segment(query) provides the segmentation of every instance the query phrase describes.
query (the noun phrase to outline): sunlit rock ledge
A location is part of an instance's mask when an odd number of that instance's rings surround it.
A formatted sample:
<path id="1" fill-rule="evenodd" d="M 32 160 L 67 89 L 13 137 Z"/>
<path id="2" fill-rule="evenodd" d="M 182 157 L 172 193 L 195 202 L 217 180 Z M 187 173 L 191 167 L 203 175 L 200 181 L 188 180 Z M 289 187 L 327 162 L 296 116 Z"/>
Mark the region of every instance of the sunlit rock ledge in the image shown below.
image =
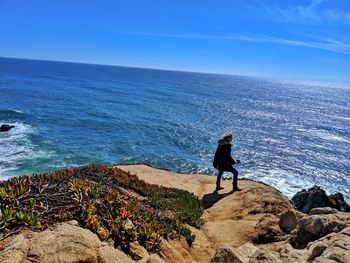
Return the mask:
<path id="1" fill-rule="evenodd" d="M 342 212 L 329 208 L 318 208 L 310 215 L 299 212 L 293 206 L 289 199 L 276 189 L 265 184 L 249 180 L 238 180 L 241 191 L 231 192 L 232 181 L 223 181 L 224 190 L 214 193 L 216 177 L 196 174 L 187 175 L 154 168 L 146 165 L 121 165 L 116 167 L 127 173 L 116 172 L 123 176 L 126 181 L 134 175 L 146 183 L 165 187 L 161 192 L 169 187 L 189 191 L 198 197 L 204 209 L 201 218 L 201 225 L 196 227 L 195 221 L 190 224 L 184 223 L 195 237 L 192 243 L 190 235 L 175 235 L 170 238 L 161 237 L 159 250 L 151 251 L 140 239 L 135 242 L 131 242 L 126 254 L 115 240 L 107 237 L 112 230 L 106 228 L 107 233 L 93 227 L 93 222 L 84 223 L 84 216 L 78 220 L 72 216 L 62 214 L 62 222 L 54 222 L 44 229 L 29 230 L 30 226 L 22 228 L 8 236 L 4 235 L 0 245 L 0 262 L 167 262 L 350 262 L 350 213 Z M 147 204 L 147 199 L 150 195 L 143 196 L 136 190 L 123 186 L 121 191 L 126 195 L 115 198 L 134 198 Z M 138 223 L 127 211 L 122 218 L 124 230 L 134 229 Z M 170 219 L 178 216 L 170 209 L 161 208 L 161 212 L 157 211 L 154 215 L 165 212 L 164 218 Z M 84 193 L 78 191 L 76 198 L 84 200 Z M 89 179 L 98 177 L 100 168 L 96 167 L 95 174 Z M 78 186 L 69 185 L 73 195 Z M 159 188 L 147 188 L 149 192 L 159 190 Z"/>

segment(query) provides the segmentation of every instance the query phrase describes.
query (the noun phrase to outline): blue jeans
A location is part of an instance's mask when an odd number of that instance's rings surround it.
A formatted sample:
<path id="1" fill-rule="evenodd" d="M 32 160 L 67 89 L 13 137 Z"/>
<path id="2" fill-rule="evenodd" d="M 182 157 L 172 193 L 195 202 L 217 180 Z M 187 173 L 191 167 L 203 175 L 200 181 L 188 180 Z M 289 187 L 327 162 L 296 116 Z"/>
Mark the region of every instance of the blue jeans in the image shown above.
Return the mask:
<path id="1" fill-rule="evenodd" d="M 233 175 L 233 181 L 236 182 L 238 177 L 238 172 L 235 168 L 231 167 L 233 168 L 231 169 L 227 172 L 231 172 Z M 224 172 L 223 170 L 219 170 L 219 172 L 217 176 L 217 184 L 219 184 L 222 176 Z"/>

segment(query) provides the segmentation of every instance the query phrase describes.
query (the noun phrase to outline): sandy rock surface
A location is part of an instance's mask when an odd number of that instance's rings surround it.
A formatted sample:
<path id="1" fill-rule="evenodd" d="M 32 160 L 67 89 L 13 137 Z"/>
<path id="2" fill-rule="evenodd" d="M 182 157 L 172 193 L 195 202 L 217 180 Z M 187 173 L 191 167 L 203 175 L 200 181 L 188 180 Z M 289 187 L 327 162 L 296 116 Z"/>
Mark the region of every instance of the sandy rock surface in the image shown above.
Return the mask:
<path id="1" fill-rule="evenodd" d="M 7 242 L 0 243 L 0 262 L 5 263 L 40 262 L 48 263 L 52 262 L 69 263 L 71 262 L 110 263 L 114 262 L 127 263 L 133 262 L 123 252 L 108 245 L 107 243 L 101 242 L 97 236 L 89 230 L 78 227 L 75 221 L 63 223 L 41 232 L 25 231 L 18 235 L 14 236 Z"/>
<path id="2" fill-rule="evenodd" d="M 214 176 L 191 174 L 193 175 L 175 173 L 163 170 L 156 169 L 146 165 L 123 165 L 118 167 L 137 176 L 148 183 L 155 184 L 182 189 L 195 193 L 202 201 L 206 209 L 203 215 L 204 223 L 200 230 L 193 230 L 197 237 L 192 248 L 188 248 L 188 253 L 182 253 L 184 257 L 172 255 L 169 250 L 164 256 L 169 258 L 169 262 L 181 262 L 178 260 L 186 260 L 182 262 L 207 262 L 215 254 L 215 250 L 223 245 L 238 247 L 254 239 L 256 231 L 255 227 L 265 213 L 270 213 L 274 215 L 287 211 L 293 208 L 288 199 L 277 190 L 267 185 L 249 180 L 239 180 L 239 186 L 243 190 L 232 193 L 232 181 L 225 179 L 221 185 L 225 188 L 217 193 L 214 192 L 216 179 Z"/>

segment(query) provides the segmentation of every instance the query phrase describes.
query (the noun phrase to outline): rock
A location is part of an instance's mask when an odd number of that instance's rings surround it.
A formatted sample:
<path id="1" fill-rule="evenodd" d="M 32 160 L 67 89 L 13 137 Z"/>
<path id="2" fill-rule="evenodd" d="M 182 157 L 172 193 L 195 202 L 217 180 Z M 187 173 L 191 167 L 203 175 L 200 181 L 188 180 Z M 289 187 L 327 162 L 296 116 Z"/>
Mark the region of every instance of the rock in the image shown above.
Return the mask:
<path id="1" fill-rule="evenodd" d="M 246 243 L 234 249 L 240 254 L 243 255 L 247 258 L 247 262 L 249 257 L 250 259 L 259 248 L 251 243 L 249 242 Z"/>
<path id="2" fill-rule="evenodd" d="M 327 207 L 324 207 L 320 208 L 314 208 L 310 210 L 309 214 L 312 215 L 329 214 L 334 214 L 338 212 L 335 208 Z"/>
<path id="3" fill-rule="evenodd" d="M 126 254 L 121 251 L 110 246 L 101 246 L 98 251 L 98 262 L 101 263 L 113 263 L 117 261 L 119 263 L 131 263 L 133 262 Z"/>
<path id="4" fill-rule="evenodd" d="M 236 251 L 235 250 L 235 249 L 227 245 L 223 245 L 223 246 L 217 249 L 215 254 L 209 261 L 209 263 L 241 263 L 246 262 L 245 258 Z"/>
<path id="5" fill-rule="evenodd" d="M 146 249 L 137 242 L 134 242 L 130 244 L 130 254 L 134 260 L 139 260 L 150 257 Z"/>
<path id="6" fill-rule="evenodd" d="M 31 245 L 29 252 L 27 256 L 29 260 L 35 260 L 38 262 L 77 262 L 81 261 L 86 262 L 97 262 L 97 250 L 101 242 L 97 236 L 89 230 L 67 224 L 60 224 L 55 228 L 36 233 L 30 241 Z"/>
<path id="7" fill-rule="evenodd" d="M 263 249 L 258 249 L 254 254 L 250 260 L 249 259 L 249 263 L 279 263 L 282 262 L 267 251 Z"/>
<path id="8" fill-rule="evenodd" d="M 309 250 L 310 250 L 310 256 L 309 254 L 308 260 L 311 261 L 315 258 L 320 256 L 324 251 L 325 249 L 326 251 L 327 246 L 326 244 L 317 242 L 317 243 L 312 246 Z"/>
<path id="9" fill-rule="evenodd" d="M 350 262 L 350 226 L 337 233 L 332 233 L 316 241 L 309 244 L 306 249 L 309 254 L 308 260 L 314 262 L 335 262 L 333 261 L 340 262 Z"/>
<path id="10" fill-rule="evenodd" d="M 298 221 L 298 225 L 296 229 L 291 232 L 290 241 L 291 245 L 295 248 L 302 249 L 300 248 L 305 248 L 308 243 L 312 241 L 316 240 L 333 232 L 339 232 L 346 227 L 350 223 L 346 221 L 347 219 L 346 217 L 342 218 L 336 214 L 329 214 L 327 215 L 314 215 L 302 218 Z"/>
<path id="11" fill-rule="evenodd" d="M 305 213 L 309 213 L 311 209 L 321 207 L 329 207 L 334 208 L 340 211 L 346 212 L 350 212 L 350 206 L 346 202 L 342 194 L 338 193 L 328 196 L 323 189 L 322 190 L 319 186 L 315 186 L 307 190 L 304 189 L 293 196 L 292 201 L 298 210 Z"/>
<path id="12" fill-rule="evenodd" d="M 4 124 L 0 126 L 0 132 L 6 132 L 10 130 L 16 126 L 13 125 Z"/>
<path id="13" fill-rule="evenodd" d="M 343 195 L 341 193 L 337 193 L 329 196 L 330 201 L 332 204 L 332 208 L 335 208 L 340 211 L 346 212 L 350 212 L 350 207 L 344 199 Z"/>
<path id="14" fill-rule="evenodd" d="M 80 227 L 75 225 L 75 221 L 70 222 L 61 223 L 41 232 L 34 232 L 26 229 L 25 234 L 16 235 L 10 242 L 1 243 L 0 250 L 0 262 L 9 263 L 27 263 L 31 262 L 44 263 L 51 262 L 70 263 L 75 262 L 98 263 L 113 263 L 111 262 L 130 263 L 134 262 L 128 256 L 121 251 L 110 246 L 105 242 L 101 242 L 97 236 L 89 230 Z"/>
<path id="15" fill-rule="evenodd" d="M 295 249 L 288 243 L 283 243 L 275 247 L 273 251 L 277 253 L 278 254 L 278 258 L 284 263 L 305 262 L 307 262 L 307 253 L 303 250 L 299 250 Z"/>
<path id="16" fill-rule="evenodd" d="M 279 226 L 284 232 L 289 233 L 296 228 L 297 224 L 298 217 L 296 211 L 292 210 L 290 210 L 283 213 L 279 216 Z"/>
<path id="17" fill-rule="evenodd" d="M 312 208 L 319 207 L 329 207 L 332 205 L 327 195 L 324 190 L 317 186 L 315 186 L 307 190 L 303 189 L 302 191 L 298 192 L 293 196 L 292 201 L 298 210 L 305 213 L 309 213 L 309 212 Z"/>
<path id="18" fill-rule="evenodd" d="M 15 236 L 13 240 L 4 248 L 5 247 L 0 247 L 0 262 L 5 263 L 11 263 L 24 262 L 26 259 L 27 254 L 29 250 L 29 243 L 27 239 L 21 234 L 16 236 Z"/>
<path id="19" fill-rule="evenodd" d="M 165 261 L 160 257 L 156 254 L 151 254 L 147 260 L 146 263 L 165 263 Z"/>
<path id="20" fill-rule="evenodd" d="M 283 233 L 279 227 L 279 219 L 277 216 L 270 214 L 265 214 L 259 221 L 256 225 L 255 227 L 255 231 L 253 241 L 256 243 L 268 243 L 281 240 L 283 235 Z"/>

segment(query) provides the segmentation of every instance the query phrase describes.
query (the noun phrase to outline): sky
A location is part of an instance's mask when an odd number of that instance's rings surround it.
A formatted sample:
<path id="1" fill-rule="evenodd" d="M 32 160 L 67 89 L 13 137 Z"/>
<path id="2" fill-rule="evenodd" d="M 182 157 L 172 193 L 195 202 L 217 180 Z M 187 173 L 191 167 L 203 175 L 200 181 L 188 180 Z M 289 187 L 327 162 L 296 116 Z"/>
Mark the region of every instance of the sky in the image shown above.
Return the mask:
<path id="1" fill-rule="evenodd" d="M 228 74 L 328 82 L 350 83 L 350 0 L 306 0 L 302 1 L 274 0 L 144 0 L 106 0 L 102 1 L 82 0 L 0 0 L 0 56 L 8 57 L 38 59 L 139 67 Z"/>

